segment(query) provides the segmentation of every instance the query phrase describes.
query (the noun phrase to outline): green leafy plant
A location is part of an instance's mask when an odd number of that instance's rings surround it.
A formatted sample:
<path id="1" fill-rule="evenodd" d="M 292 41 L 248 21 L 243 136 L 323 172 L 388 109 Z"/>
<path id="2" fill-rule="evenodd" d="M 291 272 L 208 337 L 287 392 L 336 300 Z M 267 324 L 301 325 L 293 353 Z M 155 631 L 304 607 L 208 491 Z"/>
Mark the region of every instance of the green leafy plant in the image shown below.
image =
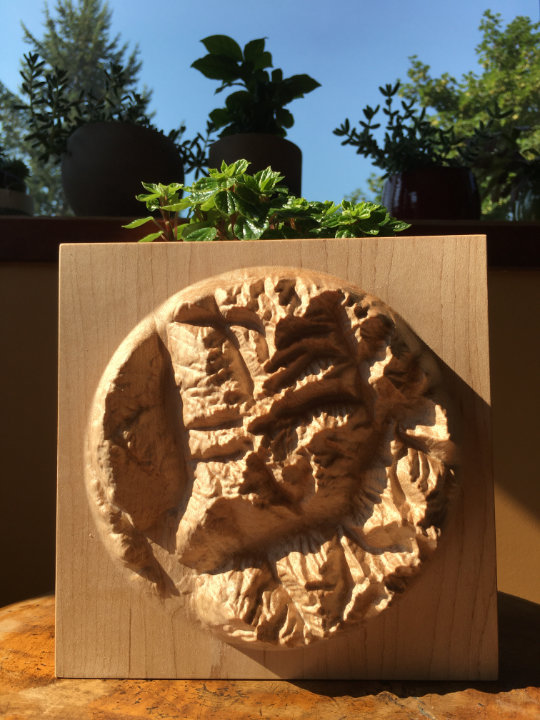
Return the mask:
<path id="1" fill-rule="evenodd" d="M 534 146 L 527 146 L 527 140 L 535 129 L 527 126 L 518 126 L 508 121 L 514 115 L 512 110 L 502 111 L 495 100 L 491 107 L 487 106 L 488 122 L 480 121 L 471 138 L 467 140 L 459 151 L 461 156 L 473 170 L 482 183 L 485 198 L 489 198 L 495 206 L 507 196 L 514 202 L 517 195 L 530 185 L 540 185 L 540 152 Z"/>
<path id="2" fill-rule="evenodd" d="M 0 188 L 22 192 L 26 192 L 26 179 L 29 175 L 29 171 L 25 163 L 21 160 L 7 157 L 2 147 L 0 145 Z"/>
<path id="3" fill-rule="evenodd" d="M 382 126 L 374 120 L 380 109 L 380 104 L 373 108 L 368 105 L 362 111 L 365 119 L 359 121 L 360 130 L 352 127 L 348 118 L 333 131 L 336 136 L 345 137 L 341 144 L 357 147 L 356 153 L 371 158 L 374 165 L 382 169 L 386 176 L 396 173 L 436 165 L 457 166 L 464 165 L 458 149 L 463 143 L 463 139 L 457 137 L 452 129 L 445 129 L 437 126 L 427 117 L 425 108 L 419 110 L 414 107 L 414 101 L 401 100 L 401 108 L 394 109 L 394 101 L 401 85 L 398 80 L 394 85 L 388 84 L 378 89 L 385 100 L 382 111 L 388 119 L 383 140 L 380 144 L 373 132 Z"/>
<path id="4" fill-rule="evenodd" d="M 540 76 L 540 24 L 526 15 L 517 15 L 505 24 L 500 14 L 487 9 L 483 14 L 478 29 L 479 42 L 475 49 L 477 62 L 472 70 L 455 77 L 447 72 L 435 76 L 431 67 L 416 56 L 409 57 L 408 81 L 400 88 L 400 94 L 433 111 L 432 119 L 441 126 L 454 128 L 455 134 L 469 137 L 481 121 L 489 122 L 489 110 L 495 98 L 501 111 L 508 112 L 500 128 L 507 135 L 515 128 L 527 128 L 517 139 L 518 150 L 528 163 L 534 161 L 532 149 L 540 150 L 540 125 L 538 119 Z M 482 206 L 483 216 L 493 219 L 511 219 L 515 186 L 512 181 L 513 172 L 504 174 L 507 159 L 514 163 L 516 156 L 504 150 L 503 141 L 499 136 L 493 167 L 486 156 L 480 157 L 481 165 L 472 166 L 483 199 Z M 505 185 L 491 177 L 491 166 Z M 520 169 L 527 174 L 533 169 L 525 163 Z"/>
<path id="5" fill-rule="evenodd" d="M 138 219 L 123 227 L 136 228 L 151 222 L 158 228 L 140 241 L 147 242 L 159 239 L 165 241 L 209 241 L 325 237 L 323 238 L 392 235 L 407 228 L 408 224 L 391 217 L 383 206 L 368 202 L 355 203 L 344 200 L 338 206 L 330 201 L 310 201 L 290 195 L 281 182 L 284 178 L 269 167 L 252 175 L 247 173 L 248 161 L 241 159 L 229 165 L 223 163 L 220 169 L 210 169 L 208 177 L 201 178 L 188 187 L 175 183 L 169 185 L 142 183 L 147 193 L 136 196 L 152 213 L 159 211 L 161 218 L 151 215 Z M 187 220 L 180 219 L 179 213 L 188 210 Z M 179 198 L 182 191 L 185 197 Z"/>
<path id="6" fill-rule="evenodd" d="M 389 118 L 383 140 L 379 143 L 373 132 L 382 126 L 374 121 L 380 107 L 363 109 L 365 120 L 359 120 L 361 131 L 351 127 L 348 118 L 333 133 L 346 138 L 341 144 L 356 146 L 358 154 L 372 158 L 373 164 L 385 171 L 381 179 L 398 172 L 409 171 L 436 165 L 443 166 L 466 167 L 473 171 L 477 180 L 481 182 L 484 200 L 489 199 L 495 206 L 507 196 L 514 202 L 517 195 L 539 180 L 540 153 L 533 147 L 527 147 L 527 137 L 532 135 L 534 128 L 516 125 L 508 121 L 513 115 L 513 110 L 501 110 L 496 100 L 486 107 L 487 121 L 481 120 L 467 133 L 458 137 L 453 129 L 444 129 L 432 118 L 427 118 L 425 107 L 420 112 L 414 108 L 414 100 L 401 100 L 401 110 L 393 108 L 394 99 L 400 88 L 399 80 L 395 85 L 387 85 L 378 89 L 386 99 L 383 113 Z"/>
<path id="7" fill-rule="evenodd" d="M 266 69 L 273 67 L 272 56 L 265 48 L 265 38 L 249 41 L 242 50 L 235 40 L 225 35 L 213 35 L 202 40 L 208 54 L 192 63 L 192 67 L 200 71 L 206 78 L 222 81 L 216 93 L 232 87 L 241 87 L 226 98 L 224 107 L 213 110 L 210 114 L 210 119 L 215 130 L 220 130 L 220 137 L 237 133 L 267 133 L 285 137 L 287 129 L 293 126 L 294 120 L 293 115 L 285 106 L 320 86 L 318 82 L 305 73 L 284 78 L 282 69 L 273 69 L 271 73 Z"/>
<path id="8" fill-rule="evenodd" d="M 83 91 L 74 97 L 67 71 L 54 67 L 49 67 L 38 53 L 29 53 L 24 56 L 21 88 L 29 103 L 16 108 L 28 111 L 29 132 L 26 139 L 39 151 L 39 159 L 46 163 L 51 157 L 59 161 L 66 148 L 68 139 L 75 130 L 86 123 L 101 121 L 112 121 L 132 123 L 157 130 L 146 112 L 147 100 L 136 92 L 126 92 L 125 88 L 128 81 L 128 70 L 113 61 L 106 67 L 101 67 L 104 76 L 103 91 L 97 95 Z M 209 128 L 205 138 L 199 132 L 193 140 L 181 140 L 186 126 L 181 126 L 167 134 L 176 144 L 183 159 L 186 173 L 194 169 L 200 171 L 207 163 L 206 153 L 209 137 Z"/>

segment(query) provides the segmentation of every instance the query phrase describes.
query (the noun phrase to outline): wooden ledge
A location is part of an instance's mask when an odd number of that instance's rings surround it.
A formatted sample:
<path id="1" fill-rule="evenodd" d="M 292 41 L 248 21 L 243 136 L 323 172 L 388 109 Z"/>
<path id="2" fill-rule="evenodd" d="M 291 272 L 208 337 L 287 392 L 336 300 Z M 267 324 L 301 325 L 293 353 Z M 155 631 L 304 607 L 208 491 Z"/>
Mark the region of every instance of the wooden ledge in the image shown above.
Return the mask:
<path id="1" fill-rule="evenodd" d="M 428 235 L 485 234 L 487 239 L 488 268 L 508 269 L 512 268 L 529 269 L 540 267 L 540 222 L 528 222 L 480 221 L 411 221 L 411 226 L 403 235 L 409 236 Z"/>
<path id="2" fill-rule="evenodd" d="M 132 218 L 105 218 L 0 216 L 0 262 L 57 262 L 59 245 L 64 243 L 114 242 L 136 242 L 148 232 L 147 225 L 131 231 L 123 228 Z M 517 268 L 528 269 L 540 267 L 540 222 L 521 222 L 449 221 L 414 221 L 410 229 L 405 232 L 405 236 L 430 235 L 441 235 L 486 234 L 488 242 L 488 266 L 492 268 Z"/>

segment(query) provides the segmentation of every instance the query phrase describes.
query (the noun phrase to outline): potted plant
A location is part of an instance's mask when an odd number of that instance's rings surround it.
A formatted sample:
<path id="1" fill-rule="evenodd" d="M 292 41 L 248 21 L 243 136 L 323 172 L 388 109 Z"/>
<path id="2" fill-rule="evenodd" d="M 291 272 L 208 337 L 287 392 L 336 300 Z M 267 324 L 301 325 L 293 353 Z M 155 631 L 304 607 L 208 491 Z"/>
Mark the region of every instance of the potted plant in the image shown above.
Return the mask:
<path id="1" fill-rule="evenodd" d="M 540 219 L 540 154 L 527 136 L 533 128 L 504 123 L 505 119 L 513 115 L 512 109 L 503 113 L 495 102 L 495 106 L 487 109 L 489 119 L 487 123 L 481 123 L 472 137 L 461 151 L 461 154 L 473 168 L 484 189 L 484 200 L 488 201 L 489 217 L 496 219 L 511 219 L 521 221 Z"/>
<path id="2" fill-rule="evenodd" d="M 465 140 L 456 136 L 452 129 L 444 129 L 433 124 L 426 115 L 425 108 L 418 112 L 413 102 L 401 101 L 401 109 L 394 109 L 393 103 L 400 86 L 399 80 L 395 85 L 388 84 L 378 89 L 385 99 L 384 113 L 388 119 L 383 139 L 380 143 L 372 132 L 380 128 L 380 123 L 374 122 L 381 106 L 373 108 L 368 105 L 363 110 L 364 120 L 359 121 L 360 131 L 353 127 L 347 118 L 333 133 L 344 138 L 341 145 L 351 145 L 357 148 L 356 153 L 372 159 L 373 164 L 384 171 L 385 182 L 383 190 L 382 201 L 392 213 L 408 219 L 477 219 L 480 215 L 480 199 L 475 179 L 470 168 L 465 165 L 460 150 L 464 148 Z"/>
<path id="3" fill-rule="evenodd" d="M 246 173 L 249 163 L 245 158 L 228 165 L 223 162 L 220 169 L 209 168 L 209 176 L 195 181 L 191 187 L 185 187 L 180 183 L 165 184 L 143 183 L 146 193 L 136 196 L 154 214 L 135 220 L 124 227 L 137 228 L 146 223 L 153 223 L 157 229 L 143 238 L 141 242 L 160 241 L 208 241 L 313 238 L 349 238 L 371 236 L 387 236 L 408 228 L 408 224 L 393 218 L 383 206 L 369 202 L 354 203 L 344 200 L 338 206 L 330 201 L 311 201 L 292 195 L 282 183 L 283 176 L 269 167 L 251 174 Z M 178 215 L 186 209 L 190 212 L 185 220 Z M 155 211 L 161 212 L 161 220 L 155 219 Z M 183 190 L 185 197 L 179 197 Z"/>
<path id="4" fill-rule="evenodd" d="M 45 161 L 51 157 L 62 163 L 62 181 L 68 202 L 76 215 L 133 216 L 140 209 L 134 197 L 139 187 L 139 178 L 183 178 L 184 166 L 187 171 L 205 164 L 205 151 L 201 134 L 191 141 L 178 142 L 184 127 L 165 134 L 154 127 L 146 113 L 146 103 L 138 93 L 125 93 L 125 69 L 114 63 L 104 70 L 104 91 L 97 96 L 81 93 L 74 98 L 66 72 L 57 68 L 48 68 L 37 53 L 24 55 L 22 92 L 28 96 L 28 105 L 23 106 L 29 113 L 30 132 L 28 137 L 40 151 L 40 159 Z"/>
<path id="5" fill-rule="evenodd" d="M 27 187 L 25 181 L 29 174 L 29 170 L 22 160 L 9 158 L 5 155 L 4 149 L 0 145 L 0 214 L 16 214 L 31 215 L 32 211 L 32 201 L 27 192 Z"/>
<path id="6" fill-rule="evenodd" d="M 536 221 L 540 220 L 540 155 L 537 153 L 533 159 L 529 160 L 522 156 L 520 163 L 516 171 L 516 177 L 515 184 L 512 190 L 513 219 L 517 221 Z"/>
<path id="7" fill-rule="evenodd" d="M 281 69 L 267 70 L 273 67 L 272 56 L 265 48 L 265 38 L 256 39 L 247 43 L 243 49 L 231 38 L 225 35 L 214 35 L 201 40 L 209 53 L 191 64 L 207 78 L 222 81 L 215 93 L 230 88 L 239 88 L 226 97 L 224 106 L 213 110 L 209 115 L 213 129 L 219 132 L 219 139 L 210 147 L 209 164 L 213 167 L 220 167 L 222 160 L 229 164 L 243 157 L 250 161 L 255 172 L 271 166 L 284 175 L 291 191 L 297 195 L 301 195 L 301 150 L 285 138 L 287 131 L 294 123 L 293 114 L 285 107 L 290 103 L 319 87 L 319 83 L 308 75 L 300 74 L 285 78 Z"/>

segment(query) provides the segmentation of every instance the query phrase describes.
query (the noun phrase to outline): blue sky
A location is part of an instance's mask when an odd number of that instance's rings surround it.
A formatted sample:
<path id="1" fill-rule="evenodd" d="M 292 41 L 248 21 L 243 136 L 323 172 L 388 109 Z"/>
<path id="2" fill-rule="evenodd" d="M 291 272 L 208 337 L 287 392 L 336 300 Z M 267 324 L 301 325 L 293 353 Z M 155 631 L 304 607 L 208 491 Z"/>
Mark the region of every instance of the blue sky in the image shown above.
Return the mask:
<path id="1" fill-rule="evenodd" d="M 112 31 L 131 46 L 138 45 L 143 63 L 141 82 L 153 90 L 152 107 L 157 125 L 167 131 L 185 122 L 188 136 L 204 129 L 209 111 L 220 105 L 225 95 L 213 96 L 217 83 L 207 79 L 189 65 L 206 52 L 199 39 L 212 34 L 229 34 L 242 45 L 254 38 L 265 37 L 275 65 L 282 68 L 286 76 L 306 72 L 321 83 L 320 88 L 289 106 L 296 120 L 287 137 L 299 145 L 303 153 L 303 195 L 312 200 L 338 200 L 364 183 L 372 168 L 369 161 L 355 154 L 351 147 L 342 147 L 332 131 L 346 117 L 356 122 L 364 105 L 379 103 L 378 86 L 406 76 L 410 56 L 415 54 L 438 75 L 446 71 L 455 76 L 477 69 L 475 48 L 480 39 L 478 28 L 483 12 L 488 8 L 501 14 L 505 24 L 518 15 L 527 15 L 536 23 L 539 19 L 539 0 L 315 0 L 227 0 L 207 0 L 199 3 L 192 0 L 162 0 L 151 4 L 146 0 L 109 0 L 112 16 Z M 22 40 L 21 20 L 36 36 L 41 36 L 44 0 L 0 0 L 0 42 L 3 49 L 0 78 L 13 92 L 19 88 L 19 60 L 29 47 Z"/>

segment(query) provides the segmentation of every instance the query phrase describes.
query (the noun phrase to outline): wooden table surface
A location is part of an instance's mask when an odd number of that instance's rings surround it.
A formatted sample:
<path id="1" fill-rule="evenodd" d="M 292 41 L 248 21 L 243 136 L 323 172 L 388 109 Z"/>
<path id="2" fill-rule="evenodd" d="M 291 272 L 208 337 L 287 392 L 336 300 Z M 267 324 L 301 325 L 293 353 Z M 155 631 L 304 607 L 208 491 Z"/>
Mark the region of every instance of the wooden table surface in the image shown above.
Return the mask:
<path id="1" fill-rule="evenodd" d="M 189 719 L 236 720 L 256 718 L 287 720 L 307 719 L 340 720 L 363 717 L 398 720 L 466 720 L 540 718 L 540 605 L 499 593 L 500 679 L 495 683 L 454 683 L 327 681 L 302 681 L 100 680 L 54 679 L 54 598 L 50 596 L 28 600 L 0 609 L 0 716 L 5 720 L 22 720 L 42 718 L 57 720 L 82 720 Z"/>

